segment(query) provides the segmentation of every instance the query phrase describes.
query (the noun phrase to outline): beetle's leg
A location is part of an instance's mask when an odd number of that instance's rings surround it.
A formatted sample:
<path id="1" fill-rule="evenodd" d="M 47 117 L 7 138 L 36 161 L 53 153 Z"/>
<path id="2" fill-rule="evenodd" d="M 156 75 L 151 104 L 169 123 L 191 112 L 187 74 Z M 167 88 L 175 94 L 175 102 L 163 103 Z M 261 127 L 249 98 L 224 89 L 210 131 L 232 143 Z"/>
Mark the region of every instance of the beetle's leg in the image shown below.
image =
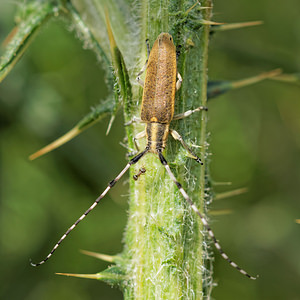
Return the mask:
<path id="1" fill-rule="evenodd" d="M 138 152 L 139 152 L 139 146 L 137 142 L 137 140 L 142 138 L 146 136 L 146 132 L 145 130 L 143 131 L 138 133 L 133 139 L 134 144 Z"/>
<path id="2" fill-rule="evenodd" d="M 144 130 L 140 132 L 133 137 L 134 149 L 130 148 L 126 145 L 122 143 L 119 143 L 128 150 L 132 150 L 131 151 L 126 153 L 126 158 L 129 158 L 136 155 L 140 150 L 137 140 L 142 138 L 146 136 L 146 131 Z M 128 141 L 127 138 L 126 141 Z"/>
<path id="3" fill-rule="evenodd" d="M 146 69 L 147 67 L 148 59 L 145 64 L 141 70 L 137 75 L 136 79 L 140 86 L 144 87 L 144 82 L 140 77 L 140 75 L 142 75 Z"/>
<path id="4" fill-rule="evenodd" d="M 126 154 L 126 157 L 130 157 L 135 155 L 140 151 L 139 146 L 137 140 L 142 138 L 145 137 L 146 133 L 146 131 L 141 131 L 143 132 L 139 132 L 136 136 L 135 135 L 133 139 L 134 145 L 136 149 L 136 151 L 133 151 Z"/>
<path id="5" fill-rule="evenodd" d="M 144 87 L 144 82 L 145 81 L 141 80 L 140 76 L 144 73 L 147 67 L 149 57 L 150 53 L 150 46 L 148 38 L 146 41 L 147 51 L 147 59 L 144 65 L 140 71 L 137 75 L 136 79 L 139 84 L 143 87 Z"/>
<path id="6" fill-rule="evenodd" d="M 181 135 L 176 131 L 172 129 L 170 129 L 170 132 L 172 136 L 174 139 L 179 141 L 182 145 L 190 154 L 192 158 L 202 165 L 203 165 L 202 161 L 201 160 L 198 156 L 193 153 L 193 152 L 184 141 Z"/>
<path id="7" fill-rule="evenodd" d="M 201 106 L 193 110 L 189 110 L 183 113 L 175 115 L 172 120 L 175 120 L 182 119 L 189 116 L 195 112 L 197 112 L 203 110 L 207 111 L 208 109 L 208 108 L 204 106 Z"/>
<path id="8" fill-rule="evenodd" d="M 145 39 L 147 40 L 144 42 L 146 42 L 147 52 L 147 61 L 149 59 L 150 53 L 150 46 L 149 39 Z"/>
<path id="9" fill-rule="evenodd" d="M 124 126 L 126 126 L 131 125 L 131 124 L 136 122 L 141 123 L 142 122 L 140 118 L 135 116 L 131 119 L 131 120 L 125 123 Z"/>
<path id="10" fill-rule="evenodd" d="M 174 116 L 173 119 L 174 120 L 176 120 L 184 118 L 189 116 L 195 112 L 197 112 L 203 110 L 207 111 L 208 109 L 207 107 L 201 106 L 193 110 L 189 110 L 185 112 Z M 179 72 L 177 72 L 177 75 L 178 79 L 176 83 L 176 90 L 179 90 L 181 86 L 182 80 L 182 78 Z"/>
<path id="11" fill-rule="evenodd" d="M 180 89 L 182 81 L 182 78 L 179 72 L 177 72 L 177 77 L 178 79 L 176 83 L 176 91 L 178 91 Z"/>
<path id="12" fill-rule="evenodd" d="M 143 131 L 139 133 L 133 138 L 133 140 L 136 148 L 139 152 L 139 148 L 137 143 L 136 140 L 141 138 L 145 136 L 145 131 Z M 139 123 L 144 122 L 138 117 L 134 116 L 131 120 L 124 124 L 125 126 L 132 125 L 130 124 L 137 122 Z M 135 151 L 134 154 L 129 153 L 131 154 L 128 156 L 131 156 L 135 154 Z"/>

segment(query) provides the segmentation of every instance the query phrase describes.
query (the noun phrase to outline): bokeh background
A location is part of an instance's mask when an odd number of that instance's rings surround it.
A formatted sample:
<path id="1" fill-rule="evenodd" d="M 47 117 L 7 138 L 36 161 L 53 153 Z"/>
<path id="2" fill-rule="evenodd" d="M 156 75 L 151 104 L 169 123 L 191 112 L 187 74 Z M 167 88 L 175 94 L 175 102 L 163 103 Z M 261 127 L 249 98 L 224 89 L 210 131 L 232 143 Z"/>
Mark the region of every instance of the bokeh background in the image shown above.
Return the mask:
<path id="1" fill-rule="evenodd" d="M 50 262 L 36 269 L 29 266 L 29 257 L 36 261 L 42 259 L 64 231 L 90 204 L 125 164 L 125 150 L 119 143 L 125 138 L 121 113 L 117 118 L 109 136 L 104 136 L 109 119 L 104 120 L 61 148 L 34 162 L 27 160 L 29 155 L 67 131 L 96 104 L 105 99 L 107 92 L 101 68 L 92 52 L 86 51 L 62 21 L 52 21 L 43 28 L 22 59 L 0 86 L 1 181 L 0 218 L 0 299 L 122 299 L 121 293 L 101 282 L 56 276 L 54 272 L 93 273 L 105 269 L 107 264 L 79 253 L 80 248 L 114 255 L 122 250 L 122 236 L 126 222 L 127 188 L 126 180 L 116 186 L 97 209 L 72 233 Z M 217 255 L 214 264 L 216 286 L 212 295 L 214 299 L 274 300 L 300 300 L 300 224 L 295 224 L 295 219 L 300 218 L 300 85 L 268 80 L 253 86 L 230 92 L 209 102 L 209 122 L 211 158 L 210 168 L 214 182 L 231 182 L 231 185 L 215 185 L 215 192 L 224 192 L 237 188 L 248 187 L 248 193 L 214 202 L 211 210 L 231 210 L 231 214 L 211 217 L 211 224 L 222 245 L 232 258 L 252 274 L 260 274 L 259 279 L 254 282 L 243 277 Z M 239 79 L 279 67 L 287 73 L 300 72 L 300 2 L 296 0 L 276 1 L 262 0 L 216 1 L 214 3 L 214 20 L 228 22 L 263 20 L 264 24 L 257 27 L 215 34 L 210 44 L 209 79 Z M 4 39 L 14 25 L 14 11 L 24 1 L 1 0 L 0 5 L 0 41 Z"/>

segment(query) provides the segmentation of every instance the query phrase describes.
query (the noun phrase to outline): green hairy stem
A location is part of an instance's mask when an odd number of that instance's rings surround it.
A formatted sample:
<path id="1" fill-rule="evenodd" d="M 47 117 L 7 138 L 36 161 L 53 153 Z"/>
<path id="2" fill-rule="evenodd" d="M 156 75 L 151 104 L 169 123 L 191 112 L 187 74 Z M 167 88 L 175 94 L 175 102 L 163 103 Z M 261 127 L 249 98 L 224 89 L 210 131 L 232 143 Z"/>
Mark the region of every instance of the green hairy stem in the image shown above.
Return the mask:
<path id="1" fill-rule="evenodd" d="M 125 273 L 131 278 L 123 288 L 125 299 L 202 299 L 207 296 L 211 280 L 207 264 L 204 258 L 208 256 L 203 243 L 204 238 L 200 219 L 193 213 L 155 155 L 149 154 L 131 169 L 130 182 L 130 202 L 127 227 L 125 237 L 125 249 L 123 253 L 126 262 L 125 267 Z M 206 104 L 207 53 L 209 33 L 209 27 L 198 24 L 190 24 L 198 28 L 189 29 L 187 24 L 191 16 L 183 14 L 192 4 L 187 1 L 181 4 L 182 11 L 178 13 L 177 1 L 149 1 L 144 8 L 146 17 L 143 29 L 152 46 L 160 32 L 169 32 L 173 35 L 175 44 L 181 46 L 178 61 L 178 70 L 183 77 L 183 83 L 181 89 L 177 92 L 175 114 Z M 204 203 L 208 193 L 206 166 L 207 147 L 206 140 L 206 113 L 198 113 L 185 119 L 172 122 L 171 127 L 176 129 L 187 141 L 192 146 L 196 146 L 195 151 L 205 163 L 202 167 L 186 156 L 186 152 L 179 143 L 169 139 L 165 153 L 167 159 L 176 176 L 201 212 L 205 212 Z M 193 16 L 197 15 L 199 19 L 209 19 L 210 10 L 204 10 L 200 11 L 190 12 Z M 142 166 L 146 169 L 146 174 L 136 181 L 132 180 L 132 175 L 136 174 Z M 133 93 L 133 101 L 141 100 L 141 89 L 136 89 Z M 143 129 L 138 123 L 133 129 L 133 133 L 129 132 L 129 138 Z M 145 57 L 145 46 L 143 50 L 141 57 Z M 209 6 L 212 4 L 208 1 L 203 6 Z M 129 118 L 125 112 L 125 120 Z"/>

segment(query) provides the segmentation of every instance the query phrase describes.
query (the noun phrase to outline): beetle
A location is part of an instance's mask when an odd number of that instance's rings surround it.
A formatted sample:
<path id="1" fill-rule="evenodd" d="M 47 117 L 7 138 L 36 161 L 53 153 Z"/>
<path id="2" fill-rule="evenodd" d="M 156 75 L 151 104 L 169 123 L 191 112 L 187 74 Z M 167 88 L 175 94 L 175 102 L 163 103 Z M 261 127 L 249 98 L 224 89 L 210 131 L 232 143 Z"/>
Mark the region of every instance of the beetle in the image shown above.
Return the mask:
<path id="1" fill-rule="evenodd" d="M 114 185 L 118 182 L 131 166 L 135 164 L 148 153 L 153 153 L 157 155 L 169 176 L 178 188 L 183 197 L 193 210 L 200 218 L 216 248 L 227 262 L 241 273 L 251 279 L 257 279 L 250 275 L 229 258 L 227 254 L 223 251 L 206 219 L 200 212 L 176 178 L 163 154 L 169 134 L 176 140 L 178 140 L 196 162 L 203 164 L 201 160 L 186 144 L 180 134 L 176 131 L 170 128 L 171 121 L 184 118 L 194 113 L 202 110 L 207 111 L 206 107 L 201 106 L 195 109 L 174 116 L 175 92 L 181 87 L 182 78 L 177 70 L 176 49 L 171 35 L 167 33 L 161 33 L 155 41 L 151 50 L 147 42 L 148 58 L 142 70 L 138 73 L 137 80 L 140 85 L 144 87 L 141 108 L 141 119 L 135 118 L 126 125 L 128 125 L 132 122 L 139 121 L 145 124 L 145 130 L 137 135 L 135 139 L 146 137 L 147 143 L 145 149 L 136 155 L 130 160 L 119 174 L 111 181 L 103 192 L 95 201 L 62 236 L 45 259 L 37 263 L 30 263 L 34 266 L 38 266 L 46 262 L 52 255 L 61 243 L 67 236 L 96 206 Z M 146 70 L 145 83 L 141 80 L 140 75 Z"/>

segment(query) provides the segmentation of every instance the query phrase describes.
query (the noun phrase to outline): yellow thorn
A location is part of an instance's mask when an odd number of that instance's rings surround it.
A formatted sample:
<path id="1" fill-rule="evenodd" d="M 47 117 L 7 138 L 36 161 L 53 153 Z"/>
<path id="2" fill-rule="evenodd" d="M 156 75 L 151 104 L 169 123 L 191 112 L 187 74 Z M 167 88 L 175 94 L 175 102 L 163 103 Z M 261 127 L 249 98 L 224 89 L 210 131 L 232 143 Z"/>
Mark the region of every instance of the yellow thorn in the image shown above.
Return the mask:
<path id="1" fill-rule="evenodd" d="M 114 38 L 113 32 L 111 26 L 109 19 L 109 16 L 107 8 L 105 10 L 105 16 L 107 31 L 109 39 L 110 47 L 112 55 L 113 55 L 114 51 L 115 48 L 117 47 L 116 42 Z"/>
<path id="2" fill-rule="evenodd" d="M 204 19 L 199 22 L 205 25 L 221 25 L 225 23 L 213 22 L 215 21 L 205 20 Z"/>
<path id="3" fill-rule="evenodd" d="M 225 24 L 221 26 L 216 26 L 214 29 L 213 27 L 213 31 L 222 31 L 236 29 L 247 27 L 253 26 L 257 26 L 263 24 L 263 21 L 252 21 L 248 22 L 244 22 L 234 23 Z"/>
<path id="4" fill-rule="evenodd" d="M 237 189 L 222 193 L 220 193 L 216 194 L 215 199 L 215 200 L 219 200 L 227 198 L 234 196 L 236 196 L 247 192 L 248 190 L 248 188 L 239 188 L 241 189 Z"/>
<path id="5" fill-rule="evenodd" d="M 185 13 L 187 16 L 190 12 L 195 6 L 199 4 L 200 6 L 200 8 L 201 10 L 206 9 L 210 9 L 213 7 L 201 7 L 200 1 L 199 3 L 198 1 L 192 5 Z"/>
<path id="6" fill-rule="evenodd" d="M 190 46 L 194 47 L 195 45 L 193 41 L 191 40 L 193 39 L 188 38 L 186 41 L 186 45 L 189 46 Z"/>
<path id="7" fill-rule="evenodd" d="M 86 255 L 97 258 L 104 261 L 110 262 L 114 262 L 115 260 L 115 256 L 112 256 L 104 254 L 88 251 L 84 250 L 80 250 L 80 252 Z"/>
<path id="8" fill-rule="evenodd" d="M 98 280 L 102 278 L 101 274 L 81 274 L 65 273 L 56 273 L 54 274 L 59 275 L 71 277 L 83 278 L 90 279 L 96 279 Z"/>
<path id="9" fill-rule="evenodd" d="M 295 219 L 295 222 L 298 224 L 300 224 L 300 219 Z"/>
<path id="10" fill-rule="evenodd" d="M 106 135 L 108 135 L 111 129 L 111 127 L 115 119 L 115 115 L 112 115 L 110 120 L 108 126 L 106 133 Z"/>
<path id="11" fill-rule="evenodd" d="M 235 88 L 239 88 L 240 87 L 249 85 L 261 81 L 265 79 L 271 78 L 279 75 L 282 71 L 281 69 L 276 69 L 271 71 L 262 73 L 258 75 L 244 79 L 235 81 L 232 82 L 232 86 Z"/>
<path id="12" fill-rule="evenodd" d="M 222 210 L 213 210 L 209 212 L 209 215 L 215 216 L 224 215 L 232 214 L 234 212 L 230 209 L 224 209 Z"/>
<path id="13" fill-rule="evenodd" d="M 297 82 L 295 83 L 299 82 L 299 74 L 297 77 L 297 74 L 280 74 L 280 75 L 273 77 L 270 79 L 284 82 L 288 82 L 292 83 Z"/>
<path id="14" fill-rule="evenodd" d="M 31 155 L 29 157 L 30 160 L 33 160 L 55 149 L 59 147 L 69 141 L 80 133 L 80 130 L 76 127 L 72 129 L 64 135 L 59 138 L 53 142 L 44 147 Z"/>
<path id="15" fill-rule="evenodd" d="M 2 43 L 2 46 L 5 47 L 8 45 L 17 33 L 19 28 L 19 26 L 15 26 L 8 35 Z"/>
<path id="16" fill-rule="evenodd" d="M 211 183 L 215 186 L 219 186 L 232 185 L 232 182 L 213 182 Z"/>

